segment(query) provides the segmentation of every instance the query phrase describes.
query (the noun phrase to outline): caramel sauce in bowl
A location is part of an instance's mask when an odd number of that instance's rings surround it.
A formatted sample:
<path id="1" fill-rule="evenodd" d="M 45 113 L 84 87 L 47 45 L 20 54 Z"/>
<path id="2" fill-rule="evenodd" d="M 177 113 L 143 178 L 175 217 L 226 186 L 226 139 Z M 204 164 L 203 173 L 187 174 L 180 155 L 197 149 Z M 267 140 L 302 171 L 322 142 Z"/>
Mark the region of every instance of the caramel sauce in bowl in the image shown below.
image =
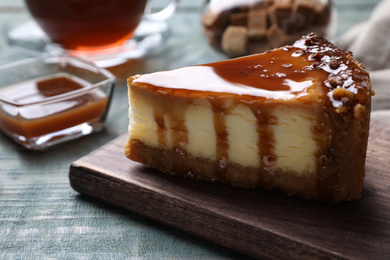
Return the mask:
<path id="1" fill-rule="evenodd" d="M 66 56 L 57 57 L 42 57 L 17 62 L 0 67 L 1 84 L 0 89 L 0 129 L 15 141 L 28 149 L 39 150 L 98 131 L 103 127 L 109 106 L 115 80 L 109 72 L 102 70 L 82 61 Z"/>

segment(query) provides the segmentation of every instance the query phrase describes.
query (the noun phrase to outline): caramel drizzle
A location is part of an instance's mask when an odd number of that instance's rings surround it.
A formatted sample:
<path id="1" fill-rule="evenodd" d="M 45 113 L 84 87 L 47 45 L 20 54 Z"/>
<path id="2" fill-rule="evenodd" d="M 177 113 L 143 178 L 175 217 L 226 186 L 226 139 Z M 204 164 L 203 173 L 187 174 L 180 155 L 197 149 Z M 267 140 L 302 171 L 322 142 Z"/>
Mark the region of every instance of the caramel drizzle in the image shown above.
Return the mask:
<path id="1" fill-rule="evenodd" d="M 216 100 L 208 99 L 212 105 L 213 114 L 214 128 L 216 136 L 216 156 L 215 175 L 212 180 L 217 181 L 224 182 L 226 179 L 226 174 L 228 167 L 229 151 L 228 132 L 226 126 L 226 120 L 224 115 L 227 111 L 223 108 L 222 104 L 223 100 Z"/>
<path id="2" fill-rule="evenodd" d="M 158 141 L 159 148 L 162 148 L 166 146 L 168 142 L 167 139 L 167 128 L 165 125 L 164 114 L 162 113 L 157 109 L 155 109 L 154 112 L 154 119 L 156 123 L 157 127 L 157 131 Z"/>
<path id="3" fill-rule="evenodd" d="M 270 113 L 264 109 L 260 110 L 256 108 L 252 108 L 252 112 L 255 116 L 257 120 L 257 124 L 258 142 L 257 144 L 259 153 L 259 160 L 260 169 L 262 169 L 266 172 L 272 172 L 272 167 L 276 159 L 276 156 L 274 150 L 274 146 L 275 142 L 274 138 L 274 134 L 270 126 L 277 123 L 276 119 L 270 115 Z M 259 172 L 259 182 L 261 186 L 267 189 L 272 189 L 273 184 L 272 179 L 266 178 L 267 174 L 262 174 L 262 172 Z"/>

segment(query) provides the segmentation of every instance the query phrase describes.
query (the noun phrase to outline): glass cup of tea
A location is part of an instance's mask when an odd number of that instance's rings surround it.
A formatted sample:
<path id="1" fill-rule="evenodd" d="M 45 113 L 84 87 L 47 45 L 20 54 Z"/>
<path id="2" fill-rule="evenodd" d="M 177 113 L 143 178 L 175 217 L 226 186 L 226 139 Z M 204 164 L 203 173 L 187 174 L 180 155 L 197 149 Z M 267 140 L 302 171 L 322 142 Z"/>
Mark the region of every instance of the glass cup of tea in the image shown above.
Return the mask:
<path id="1" fill-rule="evenodd" d="M 80 56 L 92 56 L 118 49 L 127 41 L 133 37 L 135 31 L 142 20 L 147 20 L 157 22 L 163 22 L 169 18 L 175 11 L 180 0 L 173 0 L 163 9 L 155 13 L 147 13 L 146 11 L 149 4 L 147 0 L 64 0 L 60 1 L 44 0 L 25 0 L 26 5 L 28 10 L 38 25 L 53 43 L 59 46 L 71 55 Z"/>

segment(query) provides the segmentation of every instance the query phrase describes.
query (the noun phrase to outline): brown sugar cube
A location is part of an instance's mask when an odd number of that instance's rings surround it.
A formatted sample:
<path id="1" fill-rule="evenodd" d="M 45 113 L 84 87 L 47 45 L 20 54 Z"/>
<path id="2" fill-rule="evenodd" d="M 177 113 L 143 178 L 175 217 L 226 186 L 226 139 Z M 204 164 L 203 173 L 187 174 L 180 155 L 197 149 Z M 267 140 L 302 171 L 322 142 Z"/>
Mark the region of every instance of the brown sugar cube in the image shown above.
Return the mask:
<path id="1" fill-rule="evenodd" d="M 292 12 L 292 1 L 288 0 L 289 1 L 283 0 L 278 0 L 280 1 L 275 1 L 275 4 L 269 8 L 269 15 L 271 23 L 272 24 L 274 24 L 287 33 L 291 33 L 294 32 L 295 28 Z"/>
<path id="2" fill-rule="evenodd" d="M 316 8 L 317 2 L 312 0 L 296 0 L 294 1 L 293 10 L 294 16 L 295 26 L 297 29 L 306 28 L 312 26 L 315 14 L 315 10 Z"/>
<path id="3" fill-rule="evenodd" d="M 207 27 L 213 27 L 218 19 L 218 14 L 210 11 L 207 11 L 204 15 L 202 19 L 202 24 Z"/>
<path id="4" fill-rule="evenodd" d="M 248 16 L 248 33 L 250 38 L 254 39 L 258 38 L 262 38 L 266 36 L 268 15 L 267 11 L 265 10 L 259 9 L 261 10 L 250 10 Z"/>
<path id="5" fill-rule="evenodd" d="M 248 39 L 247 35 L 248 31 L 247 27 L 243 26 L 232 26 L 232 25 L 227 27 L 227 28 L 224 32 L 222 38 L 222 49 L 230 56 L 236 56 L 245 55 L 246 53 L 246 48 Z"/>
<path id="6" fill-rule="evenodd" d="M 230 10 L 226 10 L 222 12 L 218 13 L 215 13 L 209 10 L 204 15 L 202 19 L 202 22 L 204 26 L 213 30 L 218 31 L 222 31 L 225 29 L 229 22 Z"/>
<path id="7" fill-rule="evenodd" d="M 280 26 L 283 21 L 283 20 L 287 20 L 291 16 L 292 10 L 292 5 L 291 1 L 275 1 L 275 4 L 269 8 L 271 23 Z"/>
<path id="8" fill-rule="evenodd" d="M 241 12 L 239 13 L 232 13 L 230 16 L 230 25 L 246 26 L 248 22 L 248 12 Z"/>
<path id="9" fill-rule="evenodd" d="M 270 44 L 273 48 L 277 48 L 282 46 L 286 44 L 289 40 L 289 38 L 276 24 L 272 24 L 270 28 L 267 31 L 267 38 Z"/>

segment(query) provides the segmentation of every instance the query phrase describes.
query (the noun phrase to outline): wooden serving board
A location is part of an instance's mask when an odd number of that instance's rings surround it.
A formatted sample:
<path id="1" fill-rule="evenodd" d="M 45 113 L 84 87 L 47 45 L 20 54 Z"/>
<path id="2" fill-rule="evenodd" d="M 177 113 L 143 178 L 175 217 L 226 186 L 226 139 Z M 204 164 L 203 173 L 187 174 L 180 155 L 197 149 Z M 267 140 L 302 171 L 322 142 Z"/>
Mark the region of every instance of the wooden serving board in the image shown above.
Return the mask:
<path id="1" fill-rule="evenodd" d="M 366 177 L 364 183 L 362 198 L 355 201 L 332 205 L 285 196 L 275 192 L 242 189 L 220 184 L 213 184 L 170 176 L 158 172 L 131 161 L 124 156 L 124 144 L 127 138 L 127 133 L 73 163 L 70 168 L 69 176 L 71 185 L 76 191 L 143 215 L 171 226 L 253 257 L 262 258 L 304 259 L 323 258 L 378 259 L 390 259 L 390 124 L 373 120 L 371 127 L 366 166 Z"/>

